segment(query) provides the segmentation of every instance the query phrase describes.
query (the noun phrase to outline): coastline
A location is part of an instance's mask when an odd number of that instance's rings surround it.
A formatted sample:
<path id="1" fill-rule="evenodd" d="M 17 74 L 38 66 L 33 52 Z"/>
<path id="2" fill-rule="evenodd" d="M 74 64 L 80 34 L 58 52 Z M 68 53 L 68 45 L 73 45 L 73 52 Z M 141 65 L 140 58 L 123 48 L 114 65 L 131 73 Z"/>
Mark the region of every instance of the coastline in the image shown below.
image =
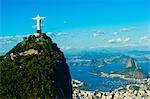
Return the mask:
<path id="1" fill-rule="evenodd" d="M 139 80 L 141 79 L 130 78 L 126 78 L 125 75 L 118 74 L 108 73 L 101 72 L 99 73 L 89 72 L 90 74 L 95 75 L 102 77 L 111 78 L 119 78 L 124 80 L 133 81 Z"/>

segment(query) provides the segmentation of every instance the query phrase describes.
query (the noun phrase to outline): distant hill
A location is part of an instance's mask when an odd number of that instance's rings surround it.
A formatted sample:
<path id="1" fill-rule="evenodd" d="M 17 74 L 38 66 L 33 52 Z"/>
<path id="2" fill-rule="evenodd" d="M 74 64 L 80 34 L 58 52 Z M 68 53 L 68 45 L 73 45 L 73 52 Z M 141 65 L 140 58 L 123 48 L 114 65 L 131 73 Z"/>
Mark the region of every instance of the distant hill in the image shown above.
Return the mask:
<path id="1" fill-rule="evenodd" d="M 41 35 L 37 37 L 35 35 L 31 35 L 28 37 L 23 38 L 23 41 L 19 43 L 11 50 L 3 56 L 0 57 L 0 75 L 1 79 L 0 84 L 0 95 L 1 99 L 16 99 L 33 98 L 37 99 L 38 98 L 43 99 L 60 98 L 58 99 L 67 98 L 72 98 L 72 93 L 71 78 L 68 65 L 66 64 L 66 60 L 63 54 L 57 46 L 57 44 L 53 43 L 50 37 L 43 33 L 41 33 Z"/>
<path id="2" fill-rule="evenodd" d="M 125 75 L 126 78 L 133 78 L 140 79 L 148 77 L 148 73 L 144 72 L 140 67 L 138 67 L 134 59 L 130 57 L 129 58 L 127 62 L 126 67 L 126 68 L 120 71 L 115 72 L 115 73 L 123 75 Z"/>
<path id="3" fill-rule="evenodd" d="M 126 68 L 131 68 L 129 67 L 133 68 L 137 68 L 137 64 L 135 62 L 133 58 L 129 57 L 127 61 Z"/>

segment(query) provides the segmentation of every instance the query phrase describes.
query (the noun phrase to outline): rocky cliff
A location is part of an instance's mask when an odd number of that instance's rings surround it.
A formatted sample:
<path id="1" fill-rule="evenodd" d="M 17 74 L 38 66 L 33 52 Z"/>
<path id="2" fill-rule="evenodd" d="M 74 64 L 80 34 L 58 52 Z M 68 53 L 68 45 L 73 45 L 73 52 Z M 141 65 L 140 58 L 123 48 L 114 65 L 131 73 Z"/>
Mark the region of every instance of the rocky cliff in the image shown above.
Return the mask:
<path id="1" fill-rule="evenodd" d="M 137 66 L 133 58 L 129 57 L 127 61 L 126 68 L 130 68 L 131 67 L 137 68 Z"/>
<path id="2" fill-rule="evenodd" d="M 31 35 L 28 37 L 23 38 L 23 41 L 19 43 L 11 50 L 5 55 L 0 57 L 0 74 L 1 78 L 0 85 L 0 97 L 3 99 L 3 98 L 8 99 L 19 98 L 17 99 L 24 98 L 40 98 L 44 99 L 57 98 L 62 98 L 60 99 L 67 98 L 72 98 L 72 93 L 71 78 L 68 65 L 66 64 L 66 60 L 63 54 L 57 46 L 57 44 L 53 43 L 50 37 L 43 33 L 41 33 L 38 37 L 34 35 Z"/>
<path id="3" fill-rule="evenodd" d="M 144 72 L 140 67 L 138 67 L 134 59 L 130 57 L 129 57 L 127 61 L 126 68 L 122 70 L 117 72 L 118 73 L 124 75 L 125 75 L 126 78 L 131 78 L 140 79 L 147 78 L 149 76 L 148 73 Z"/>

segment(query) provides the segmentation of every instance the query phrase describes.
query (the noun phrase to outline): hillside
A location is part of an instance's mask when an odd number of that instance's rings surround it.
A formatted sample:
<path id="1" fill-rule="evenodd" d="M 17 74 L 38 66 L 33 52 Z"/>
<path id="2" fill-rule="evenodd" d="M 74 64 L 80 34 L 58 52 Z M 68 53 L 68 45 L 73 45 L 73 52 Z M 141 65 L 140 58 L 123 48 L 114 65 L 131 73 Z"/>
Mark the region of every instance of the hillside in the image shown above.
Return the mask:
<path id="1" fill-rule="evenodd" d="M 71 78 L 68 65 L 66 64 L 66 60 L 63 54 L 57 46 L 57 44 L 52 42 L 51 38 L 46 35 L 47 34 L 41 33 L 41 35 L 37 37 L 35 35 L 31 35 L 28 37 L 24 37 L 22 42 L 18 43 L 15 47 L 3 56 L 0 57 L 0 74 L 1 78 L 0 85 L 0 95 L 1 99 L 26 98 L 47 98 L 72 98 L 72 93 Z"/>
<path id="2" fill-rule="evenodd" d="M 148 77 L 148 73 L 144 72 L 140 67 L 138 67 L 134 59 L 130 57 L 129 57 L 127 61 L 126 67 L 122 70 L 120 71 L 115 72 L 115 73 L 123 75 L 125 75 L 126 78 L 131 78 L 142 79 Z"/>
<path id="3" fill-rule="evenodd" d="M 149 77 L 147 76 L 149 75 L 140 68 L 136 68 L 130 67 L 128 68 L 126 68 L 120 71 L 114 72 L 117 74 L 125 75 L 126 78 L 130 78 L 141 79 Z"/>

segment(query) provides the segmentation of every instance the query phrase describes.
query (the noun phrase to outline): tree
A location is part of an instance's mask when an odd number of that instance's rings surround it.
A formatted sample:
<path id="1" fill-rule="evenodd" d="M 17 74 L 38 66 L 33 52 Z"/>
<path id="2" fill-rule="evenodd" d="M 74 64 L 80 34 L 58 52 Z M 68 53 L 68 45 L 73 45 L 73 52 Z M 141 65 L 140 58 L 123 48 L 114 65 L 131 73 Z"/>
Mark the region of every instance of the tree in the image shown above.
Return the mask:
<path id="1" fill-rule="evenodd" d="M 55 43 L 54 46 L 50 38 L 44 34 L 41 36 L 47 41 L 43 41 L 43 45 L 42 46 L 37 44 L 35 38 L 36 40 L 36 37 L 30 36 L 29 37 L 25 44 L 22 47 L 21 43 L 17 44 L 11 51 L 7 53 L 8 58 L 10 54 L 11 53 L 18 54 L 16 58 L 13 60 L 5 58 L 7 56 L 5 55 L 0 58 L 0 75 L 1 79 L 0 84 L 0 97 L 3 99 L 24 98 L 41 98 L 45 99 L 54 98 L 72 98 L 71 78 L 68 65 L 66 64 L 66 60 L 63 54 L 59 49 Z M 34 55 L 29 55 L 23 56 L 25 55 L 19 55 L 19 53 L 23 52 L 30 49 L 31 48 L 32 48 L 39 50 L 39 54 Z"/>

